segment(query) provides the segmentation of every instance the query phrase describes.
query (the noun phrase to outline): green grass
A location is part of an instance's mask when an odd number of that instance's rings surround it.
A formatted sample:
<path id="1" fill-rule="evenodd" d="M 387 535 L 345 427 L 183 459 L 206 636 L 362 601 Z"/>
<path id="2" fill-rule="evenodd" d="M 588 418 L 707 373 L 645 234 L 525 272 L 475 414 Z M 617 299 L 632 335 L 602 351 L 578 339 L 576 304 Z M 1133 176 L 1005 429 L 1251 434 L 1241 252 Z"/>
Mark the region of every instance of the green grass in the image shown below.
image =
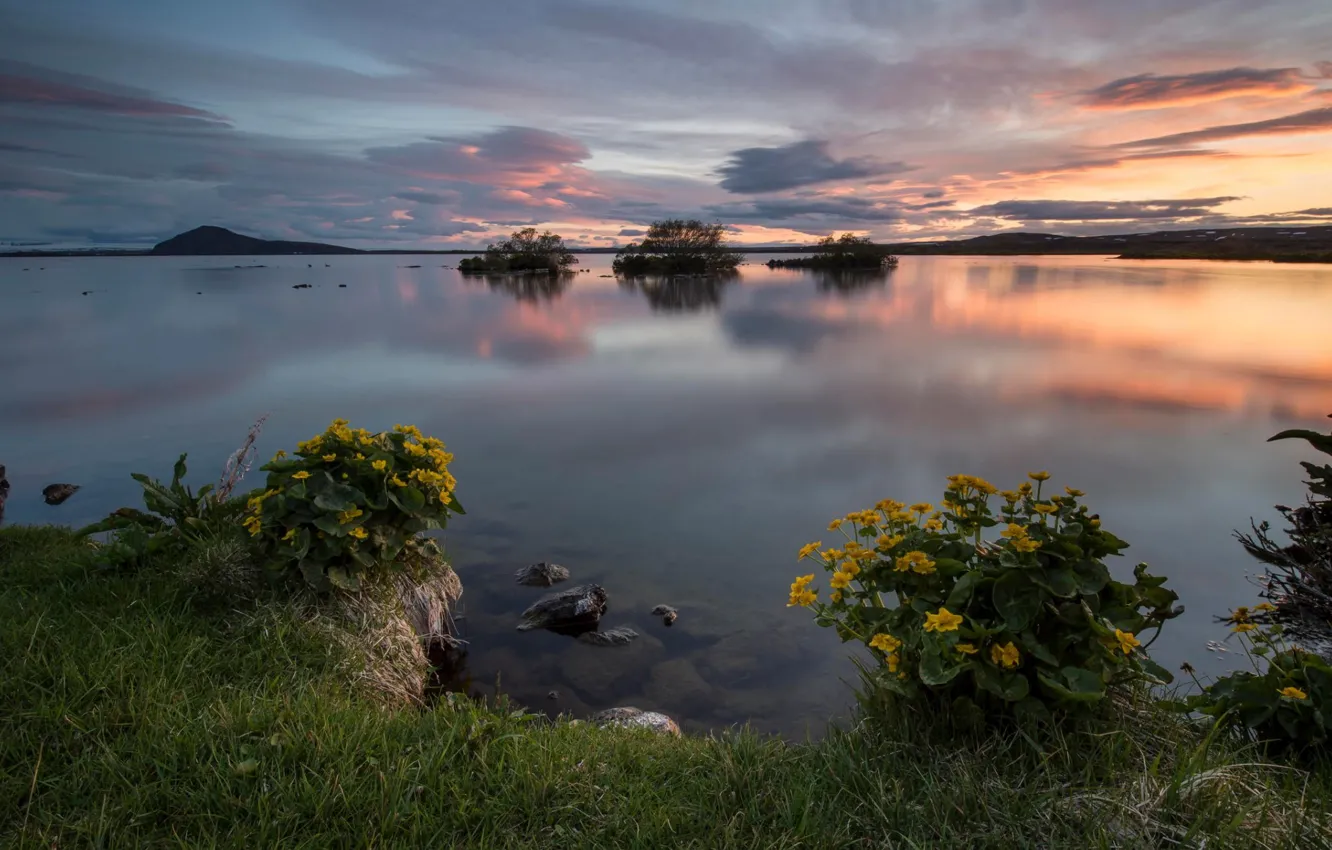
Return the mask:
<path id="1" fill-rule="evenodd" d="M 589 847 L 1328 847 L 1332 787 L 1329 770 L 1269 762 L 1257 752 L 1214 740 L 1147 705 L 1127 708 L 1120 726 L 1036 742 L 1020 734 L 952 736 L 937 724 L 865 721 L 811 744 L 789 744 L 743 732 L 678 739 L 534 719 L 501 706 L 482 707 L 461 699 L 429 709 L 387 707 L 356 685 L 348 659 L 278 600 L 245 601 L 201 592 L 164 566 L 111 574 L 93 567 L 85 545 L 60 528 L 13 528 L 0 531 L 0 847 L 85 847 Z"/>

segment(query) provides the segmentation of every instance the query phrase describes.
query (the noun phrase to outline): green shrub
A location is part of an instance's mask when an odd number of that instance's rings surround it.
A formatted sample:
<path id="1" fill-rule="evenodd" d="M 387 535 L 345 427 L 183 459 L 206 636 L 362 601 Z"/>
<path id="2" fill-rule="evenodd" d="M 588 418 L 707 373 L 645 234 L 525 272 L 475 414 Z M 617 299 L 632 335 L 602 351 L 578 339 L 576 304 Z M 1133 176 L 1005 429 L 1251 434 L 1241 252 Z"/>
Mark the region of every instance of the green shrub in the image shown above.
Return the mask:
<path id="1" fill-rule="evenodd" d="M 1217 718 L 1223 726 L 1243 732 L 1247 737 L 1284 747 L 1305 748 L 1325 748 L 1332 728 L 1332 664 L 1318 655 L 1285 641 L 1283 627 L 1266 619 L 1276 608 L 1266 601 L 1252 608 L 1240 607 L 1226 619 L 1254 667 L 1254 672 L 1240 671 L 1220 678 L 1183 703 L 1184 708 Z"/>
<path id="2" fill-rule="evenodd" d="M 562 237 L 549 231 L 539 234 L 536 229 L 528 227 L 515 232 L 507 239 L 488 245 L 483 257 L 464 258 L 457 267 L 464 273 L 496 273 L 542 271 L 554 274 L 565 270 L 571 265 L 577 264 L 578 260 L 563 242 Z"/>
<path id="3" fill-rule="evenodd" d="M 629 276 L 691 274 L 713 274 L 734 272 L 743 258 L 743 254 L 730 248 L 726 242 L 724 225 L 717 223 L 708 224 L 696 219 L 687 220 L 670 219 L 652 223 L 642 242 L 631 243 L 618 251 L 613 266 L 614 273 Z"/>
<path id="4" fill-rule="evenodd" d="M 415 426 L 395 426 L 393 431 L 373 434 L 363 429 L 349 429 L 347 421 L 338 419 L 323 433 L 299 444 L 292 459 L 281 452 L 261 469 L 268 471 L 267 488 L 250 497 L 244 524 L 275 571 L 296 570 L 312 586 L 319 590 L 359 588 L 362 575 L 389 569 L 405 552 L 434 545 L 417 537 L 423 531 L 444 527 L 450 513 L 464 513 L 454 494 L 456 482 L 447 467 L 452 458 L 438 439 L 423 436 Z"/>
<path id="5" fill-rule="evenodd" d="M 205 485 L 196 493 L 181 482 L 187 472 L 186 455 L 182 453 L 174 465 L 172 480 L 168 485 L 139 472 L 130 476 L 141 485 L 146 512 L 127 507 L 117 509 L 106 518 L 76 532 L 80 537 L 110 531 L 109 541 L 100 549 L 100 560 L 110 566 L 129 566 L 138 564 L 148 557 L 161 554 L 177 555 L 206 540 L 231 534 L 240 513 L 240 503 L 220 496 L 212 485 Z"/>
<path id="6" fill-rule="evenodd" d="M 840 237 L 826 236 L 815 245 L 811 256 L 788 259 L 772 259 L 766 264 L 770 268 L 857 269 L 895 269 L 899 262 L 897 257 L 892 255 L 886 247 L 876 244 L 867 237 L 858 237 L 850 233 L 845 233 Z"/>
<path id="7" fill-rule="evenodd" d="M 819 551 L 820 541 L 804 546 L 798 557 L 817 561 L 830 576 L 828 601 L 820 601 L 813 574 L 797 578 L 791 589 L 790 604 L 813 607 L 818 625 L 834 627 L 843 640 L 868 645 L 879 664 L 864 670 L 867 687 L 908 700 L 950 700 L 965 713 L 1048 715 L 1050 709 L 1074 711 L 1098 704 L 1115 688 L 1142 681 L 1168 682 L 1172 676 L 1149 659 L 1138 636 L 1182 612 L 1175 594 L 1138 564 L 1133 585 L 1113 580 L 1102 559 L 1120 553 L 1128 544 L 1101 528 L 1099 519 L 1079 503 L 1079 490 L 1045 498 L 1041 490 L 1049 474 L 1039 472 L 1017 490 L 1001 493 L 1004 504 L 996 513 L 989 506 L 997 488 L 982 479 L 964 475 L 950 476 L 941 512 L 926 503 L 907 506 L 892 500 L 833 521 L 828 528 L 847 537 L 839 547 Z M 985 531 L 1003 524 L 998 540 L 985 540 Z"/>

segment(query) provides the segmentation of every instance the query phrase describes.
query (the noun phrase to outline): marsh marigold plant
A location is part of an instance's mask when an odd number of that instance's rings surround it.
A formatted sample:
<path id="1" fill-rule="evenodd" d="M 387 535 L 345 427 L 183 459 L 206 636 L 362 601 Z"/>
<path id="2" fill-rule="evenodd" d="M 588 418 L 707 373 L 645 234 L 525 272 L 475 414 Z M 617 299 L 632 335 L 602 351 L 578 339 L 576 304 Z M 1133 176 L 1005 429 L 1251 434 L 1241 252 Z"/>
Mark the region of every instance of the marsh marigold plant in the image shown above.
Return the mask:
<path id="1" fill-rule="evenodd" d="M 840 538 L 826 547 L 822 540 L 805 545 L 797 555 L 818 565 L 826 578 L 826 592 L 816 586 L 817 571 L 794 580 L 787 605 L 811 608 L 819 625 L 835 628 L 843 640 L 864 643 L 878 662 L 865 672 L 868 685 L 910 699 L 947 698 L 968 707 L 1049 716 L 1049 709 L 1074 710 L 1097 703 L 1115 688 L 1137 681 L 1168 682 L 1172 676 L 1148 658 L 1143 633 L 1158 634 L 1165 621 L 1181 614 L 1176 595 L 1140 563 L 1130 584 L 1113 579 L 1103 560 L 1128 546 L 1104 528 L 1082 503 L 1082 491 L 1047 492 L 1050 474 L 1036 471 L 1016 489 L 1004 492 L 975 475 L 951 475 L 940 505 L 883 500 L 871 508 L 834 519 L 827 528 Z"/>
<path id="2" fill-rule="evenodd" d="M 456 480 L 447 467 L 453 458 L 440 440 L 425 436 L 414 426 L 396 425 L 392 431 L 377 433 L 351 428 L 346 420 L 336 419 L 326 431 L 298 445 L 294 457 L 280 451 L 262 470 L 269 472 L 265 489 L 250 496 L 243 524 L 277 570 L 295 569 L 316 589 L 356 589 L 367 570 L 386 569 L 399 560 L 405 550 L 421 545 L 420 533 L 444 526 L 451 513 L 464 513 L 455 495 Z"/>

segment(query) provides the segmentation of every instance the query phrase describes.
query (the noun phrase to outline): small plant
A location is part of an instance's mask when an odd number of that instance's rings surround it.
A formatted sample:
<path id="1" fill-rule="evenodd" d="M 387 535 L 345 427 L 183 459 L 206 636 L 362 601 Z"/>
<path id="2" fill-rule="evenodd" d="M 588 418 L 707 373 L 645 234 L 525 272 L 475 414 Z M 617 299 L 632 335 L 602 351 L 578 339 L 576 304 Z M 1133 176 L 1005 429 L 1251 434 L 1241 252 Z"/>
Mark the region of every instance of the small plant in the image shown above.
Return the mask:
<path id="1" fill-rule="evenodd" d="M 811 256 L 788 259 L 772 259 L 766 264 L 770 268 L 857 269 L 895 269 L 899 262 L 897 257 L 892 255 L 886 247 L 876 244 L 867 237 L 858 237 L 851 233 L 844 233 L 840 237 L 826 236 L 815 245 Z"/>
<path id="2" fill-rule="evenodd" d="M 686 220 L 670 219 L 652 223 L 642 243 L 632 243 L 618 251 L 613 266 L 614 273 L 629 276 L 654 275 L 695 274 L 704 275 L 733 272 L 744 257 L 741 253 L 730 248 L 725 240 L 725 227 L 719 223 L 708 224 L 696 219 Z"/>
<path id="3" fill-rule="evenodd" d="M 489 244 L 483 256 L 466 258 L 461 261 L 458 268 L 465 273 L 548 272 L 554 274 L 565 270 L 579 261 L 563 242 L 562 237 L 549 231 L 539 234 L 537 230 L 529 227 L 515 232 L 508 239 Z"/>
<path id="4" fill-rule="evenodd" d="M 1204 687 L 1198 682 L 1201 692 L 1183 701 L 1183 708 L 1217 718 L 1219 724 L 1242 731 L 1248 737 L 1280 746 L 1322 748 L 1327 746 L 1332 728 L 1332 665 L 1324 658 L 1285 641 L 1283 626 L 1266 620 L 1277 608 L 1270 603 L 1264 602 L 1255 606 L 1238 608 L 1225 618 L 1254 668 L 1254 672 L 1241 671 L 1227 675 Z"/>
<path id="5" fill-rule="evenodd" d="M 985 480 L 969 475 L 951 475 L 940 511 L 925 503 L 907 505 L 890 499 L 832 522 L 828 530 L 844 534 L 844 542 L 821 551 L 817 540 L 800 549 L 799 557 L 817 562 L 829 576 L 827 601 L 820 600 L 813 573 L 795 579 L 788 604 L 813 608 L 818 625 L 833 627 L 843 640 L 865 643 L 879 663 L 863 670 L 868 688 L 909 700 L 948 700 L 967 714 L 1015 713 L 1044 718 L 1052 708 L 1071 712 L 1098 704 L 1114 689 L 1136 682 L 1169 682 L 1172 676 L 1148 658 L 1141 636 L 1181 613 L 1175 594 L 1141 564 L 1134 570 L 1134 584 L 1114 580 L 1102 559 L 1120 553 L 1128 544 L 1101 528 L 1100 520 L 1079 503 L 1082 493 L 1068 487 L 1062 495 L 1045 496 L 1042 489 L 1049 473 L 1037 472 L 1016 490 L 1001 493 Z M 1002 526 L 997 540 L 986 540 L 985 531 Z M 1004 502 L 996 513 L 989 504 L 996 495 Z"/>
<path id="6" fill-rule="evenodd" d="M 388 568 L 406 554 L 434 545 L 417 537 L 421 532 L 444 527 L 450 513 L 464 513 L 454 494 L 456 482 L 447 467 L 452 458 L 440 440 L 423 436 L 415 426 L 395 426 L 392 432 L 377 433 L 349 428 L 346 420 L 338 419 L 324 432 L 298 445 L 294 458 L 281 452 L 261 468 L 269 473 L 266 489 L 249 497 L 244 525 L 276 571 L 295 570 L 316 590 L 359 589 L 361 575 Z"/>
<path id="7" fill-rule="evenodd" d="M 110 540 L 103 549 L 104 561 L 112 566 L 129 566 L 155 554 L 180 551 L 191 544 L 198 543 L 210 537 L 225 534 L 239 514 L 238 502 L 221 498 L 211 485 L 204 485 L 196 494 L 181 482 L 187 472 L 186 455 L 182 453 L 174 465 L 172 481 L 167 485 L 142 473 L 132 473 L 132 478 L 141 484 L 147 513 L 128 507 L 120 508 L 101 521 L 76 531 L 81 537 L 111 531 Z"/>

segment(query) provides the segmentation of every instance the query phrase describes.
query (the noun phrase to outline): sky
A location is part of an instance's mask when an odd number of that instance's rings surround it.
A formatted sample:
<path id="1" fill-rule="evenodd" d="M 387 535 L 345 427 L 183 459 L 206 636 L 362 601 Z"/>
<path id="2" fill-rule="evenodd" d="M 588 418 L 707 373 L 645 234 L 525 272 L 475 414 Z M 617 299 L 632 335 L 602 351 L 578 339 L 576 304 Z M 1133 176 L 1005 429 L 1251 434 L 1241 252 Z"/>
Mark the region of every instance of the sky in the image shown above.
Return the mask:
<path id="1" fill-rule="evenodd" d="M 737 244 L 801 243 L 846 230 L 889 241 L 953 238 L 1013 230 L 1081 235 L 1195 227 L 1332 224 L 1332 3 L 1324 0 L 621 0 L 230 0 L 226 4 L 191 0 L 0 0 L 0 246 L 146 246 L 204 223 L 267 238 L 314 240 L 365 248 L 472 248 L 525 226 L 552 229 L 577 246 L 615 246 L 635 240 L 654 219 L 694 217 L 725 223 Z"/>

